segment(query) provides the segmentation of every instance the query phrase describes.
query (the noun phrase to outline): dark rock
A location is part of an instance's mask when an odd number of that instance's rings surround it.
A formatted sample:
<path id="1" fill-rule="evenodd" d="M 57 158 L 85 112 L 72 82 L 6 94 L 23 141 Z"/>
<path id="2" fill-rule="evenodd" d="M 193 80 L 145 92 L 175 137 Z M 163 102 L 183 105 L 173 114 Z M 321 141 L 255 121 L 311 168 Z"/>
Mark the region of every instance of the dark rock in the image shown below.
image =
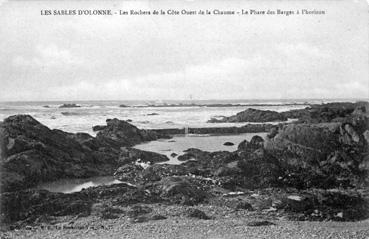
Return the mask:
<path id="1" fill-rule="evenodd" d="M 62 115 L 67 116 L 75 116 L 80 115 L 83 113 L 77 112 L 61 112 Z"/>
<path id="2" fill-rule="evenodd" d="M 122 104 L 120 104 L 119 107 L 124 108 L 130 107 L 129 106 Z"/>
<path id="3" fill-rule="evenodd" d="M 238 150 L 247 151 L 252 151 L 252 149 L 249 141 L 245 140 L 243 140 L 240 144 L 239 142 L 238 149 Z"/>
<path id="4" fill-rule="evenodd" d="M 155 132 L 147 130 L 141 130 L 125 121 L 116 119 L 108 119 L 106 127 L 101 129 L 97 134 L 96 139 L 103 142 L 106 142 L 113 146 L 118 147 L 130 146 L 147 141 L 157 140 L 158 138 L 167 137 L 166 135 L 159 134 Z"/>
<path id="5" fill-rule="evenodd" d="M 116 207 L 103 203 L 96 203 L 92 205 L 91 210 L 91 214 L 94 215 L 95 215 L 103 219 L 112 219 L 119 218 L 120 214 L 124 213 L 122 212 L 124 211 L 117 207 Z"/>
<path id="6" fill-rule="evenodd" d="M 200 159 L 202 160 L 206 160 L 210 158 L 209 152 L 203 151 L 199 149 L 193 148 L 189 148 L 189 149 L 182 151 L 186 153 L 177 157 L 179 158 L 176 158 L 180 161 L 196 160 Z"/>
<path id="7" fill-rule="evenodd" d="M 285 210 L 293 213 L 290 217 L 294 219 L 295 213 L 302 213 L 303 217 L 296 218 L 299 220 L 324 220 L 345 221 L 360 220 L 369 217 L 369 200 L 364 198 L 358 192 L 352 191 L 328 190 L 309 190 L 301 193 L 297 196 L 295 195 L 287 197 L 285 205 Z"/>
<path id="8" fill-rule="evenodd" d="M 130 215 L 140 215 L 152 210 L 146 206 L 137 206 L 137 204 L 146 203 L 156 203 L 165 201 L 160 198 L 158 194 L 152 193 L 143 187 L 139 188 L 127 185 L 122 183 L 122 184 L 107 185 L 87 188 L 79 192 L 68 194 L 49 192 L 45 190 L 27 190 L 12 192 L 1 193 L 1 207 L 0 222 L 3 223 L 23 222 L 28 223 L 40 221 L 40 217 L 77 215 L 80 216 L 87 216 L 91 213 L 105 219 L 118 217 L 123 212 L 116 206 L 129 206 L 135 204 L 131 209 Z"/>
<path id="9" fill-rule="evenodd" d="M 206 177 L 213 176 L 216 171 L 221 167 L 233 168 L 233 166 L 227 164 L 233 162 L 238 158 L 232 153 L 227 151 L 223 151 L 213 152 L 212 153 L 204 151 L 198 149 L 190 148 L 192 149 L 185 150 L 186 154 L 179 156 L 179 160 L 188 159 L 195 159 L 193 160 L 189 160 L 181 164 L 181 165 L 186 167 L 187 171 L 192 174 Z"/>
<path id="10" fill-rule="evenodd" d="M 161 193 L 161 198 L 167 198 L 170 202 L 182 204 L 187 205 L 194 205 L 204 201 L 208 196 L 206 192 L 198 186 L 185 177 L 166 177 L 156 184 Z"/>
<path id="11" fill-rule="evenodd" d="M 245 151 L 253 152 L 254 151 L 260 148 L 263 148 L 264 144 L 264 139 L 261 137 L 257 135 L 254 135 L 249 143 L 247 140 L 242 141 L 238 146 L 238 150 Z"/>
<path id="12" fill-rule="evenodd" d="M 25 190 L 27 191 L 10 192 L 1 194 L 1 221 L 7 223 L 17 221 L 26 220 L 31 222 L 44 215 L 54 216 L 77 215 L 82 214 L 89 215 L 92 203 L 90 199 L 80 194 L 74 194 L 52 193 L 45 190 Z"/>
<path id="13" fill-rule="evenodd" d="M 167 219 L 167 217 L 159 214 L 156 214 L 152 216 L 151 215 L 150 220 L 163 220 Z"/>
<path id="14" fill-rule="evenodd" d="M 316 187 L 323 188 L 346 187 L 360 184 L 365 178 L 367 174 L 367 170 L 359 167 L 366 157 L 362 157 L 368 152 L 364 137 L 360 136 L 363 131 L 357 123 L 357 127 L 347 123 L 325 123 L 323 124 L 293 124 L 282 127 L 277 135 L 272 139 L 268 139 L 265 143 L 265 147 L 268 152 L 275 155 L 279 160 L 280 165 L 284 171 L 284 176 L 281 177 L 281 181 L 284 185 L 299 188 L 305 188 Z"/>
<path id="15" fill-rule="evenodd" d="M 274 136 L 278 134 L 278 127 L 272 127 L 269 132 L 267 136 L 269 138 L 274 138 Z"/>
<path id="16" fill-rule="evenodd" d="M 137 217 L 152 212 L 152 208 L 149 207 L 145 205 L 135 205 L 131 207 L 131 208 L 127 213 L 128 216 L 131 217 Z"/>
<path id="17" fill-rule="evenodd" d="M 226 142 L 222 145 L 229 146 L 233 146 L 235 144 L 231 142 Z"/>
<path id="18" fill-rule="evenodd" d="M 285 206 L 289 211 L 298 212 L 303 212 L 305 211 L 314 209 L 314 204 L 313 197 L 310 195 L 290 195 L 285 198 L 283 203 Z"/>
<path id="19" fill-rule="evenodd" d="M 155 164 L 145 169 L 142 173 L 142 177 L 145 182 L 148 182 L 159 181 L 164 178 L 170 176 L 181 176 L 190 174 L 186 167 L 182 165 L 162 164 Z"/>
<path id="20" fill-rule="evenodd" d="M 159 214 L 156 214 L 151 216 L 147 215 L 143 215 L 131 216 L 129 218 L 130 222 L 135 223 L 139 223 L 146 222 L 152 220 L 164 220 L 168 218 L 164 216 Z"/>
<path id="21" fill-rule="evenodd" d="M 158 153 L 147 151 L 140 150 L 132 148 L 121 148 L 121 151 L 119 157 L 119 164 L 126 164 L 138 161 L 139 160 L 140 162 L 153 164 L 154 163 L 169 161 L 169 158 L 166 156 Z"/>
<path id="22" fill-rule="evenodd" d="M 150 116 L 155 116 L 160 114 L 157 113 L 150 113 L 146 115 Z"/>
<path id="23" fill-rule="evenodd" d="M 140 223 L 149 221 L 149 218 L 146 216 L 139 216 L 135 217 L 130 217 L 129 220 L 131 223 Z"/>
<path id="24" fill-rule="evenodd" d="M 334 132 L 339 128 L 339 123 L 332 123 L 330 124 L 322 125 L 300 124 L 293 124 L 287 125 L 280 129 L 278 134 L 273 138 L 274 145 L 266 145 L 267 150 L 269 146 L 283 148 L 289 148 L 290 151 L 293 150 L 297 153 L 306 153 L 304 151 L 314 153 L 314 152 L 319 155 L 320 153 L 325 154 L 341 147 Z M 292 148 L 296 145 L 296 149 Z M 300 149 L 302 152 L 299 152 Z"/>
<path id="25" fill-rule="evenodd" d="M 268 221 L 250 221 L 252 222 L 248 222 L 247 225 L 248 226 L 258 227 L 259 226 L 266 226 L 277 225 L 273 223 Z"/>
<path id="26" fill-rule="evenodd" d="M 92 127 L 93 131 L 96 131 L 94 132 L 103 130 L 108 126 L 95 125 L 97 126 L 94 126 Z"/>
<path id="27" fill-rule="evenodd" d="M 60 106 L 58 107 L 61 108 L 77 108 L 82 107 L 74 103 L 70 103 L 72 104 L 63 104 Z"/>
<path id="28" fill-rule="evenodd" d="M 174 158 L 175 157 L 179 154 L 173 153 L 172 152 L 170 156 Z"/>
<path id="29" fill-rule="evenodd" d="M 278 159 L 271 154 L 266 153 L 260 156 L 254 153 L 246 153 L 246 154 L 242 152 L 239 157 L 237 163 L 238 173 L 220 179 L 221 185 L 226 188 L 232 190 L 236 190 L 238 187 L 251 189 L 278 186 L 278 179 L 281 175 L 283 171 L 281 167 Z"/>
<path id="30" fill-rule="evenodd" d="M 137 182 L 141 181 L 141 172 L 143 171 L 143 167 L 135 164 L 127 164 L 125 165 L 120 167 L 116 170 L 113 177 L 123 182 L 127 182 L 132 184 L 136 184 Z"/>
<path id="31" fill-rule="evenodd" d="M 369 107 L 369 102 L 358 102 L 354 103 L 348 102 L 336 102 L 334 103 L 320 104 L 312 105 L 304 109 L 292 110 L 285 112 L 280 113 L 284 116 L 288 118 L 292 118 L 299 119 L 299 122 L 304 123 L 311 123 L 334 122 L 340 122 L 346 118 L 352 115 L 363 115 L 367 114 Z"/>
<path id="32" fill-rule="evenodd" d="M 51 130 L 28 115 L 19 115 L 6 118 L 0 125 L 0 137 L 1 175 L 2 191 L 8 191 L 21 189 L 34 186 L 42 181 L 51 181 L 56 179 L 72 177 L 74 178 L 89 177 L 96 175 L 102 175 L 111 174 L 116 166 L 118 153 L 111 150 L 104 152 L 98 150 L 100 143 L 96 141 L 90 136 L 86 134 L 75 135 L 58 130 Z"/>
<path id="33" fill-rule="evenodd" d="M 198 209 L 193 208 L 189 208 L 191 209 L 188 209 L 186 213 L 188 217 L 201 219 L 206 220 L 212 219 L 208 216 L 202 211 Z"/>
<path id="34" fill-rule="evenodd" d="M 261 148 L 264 146 L 264 139 L 260 136 L 256 135 L 254 136 L 253 136 L 250 142 L 250 143 L 252 146 L 253 147 L 256 149 Z"/>
<path id="35" fill-rule="evenodd" d="M 236 175 L 240 173 L 241 171 L 239 167 L 237 166 L 237 162 L 234 167 L 223 166 L 217 169 L 214 173 L 214 175 L 220 177 Z"/>
<path id="36" fill-rule="evenodd" d="M 233 116 L 227 117 L 225 117 L 221 119 L 214 119 L 214 118 L 208 121 L 210 123 L 231 122 L 267 122 L 282 121 L 286 121 L 287 117 L 284 116 L 280 113 L 274 111 L 266 110 L 259 110 L 250 108 L 246 110 L 241 112 L 240 112 Z"/>
<path id="37" fill-rule="evenodd" d="M 80 191 L 93 198 L 108 200 L 112 201 L 114 205 L 123 206 L 129 206 L 133 204 L 146 203 L 144 204 L 163 202 L 165 199 L 160 198 L 160 193 L 153 193 L 151 188 L 141 187 L 143 186 L 134 187 L 124 184 L 116 184 L 107 186 L 100 187 L 90 188 Z"/>
<path id="38" fill-rule="evenodd" d="M 195 159 L 193 154 L 187 153 L 188 154 L 184 154 L 177 157 L 179 158 L 176 158 L 180 161 L 187 161 L 193 159 Z"/>
<path id="39" fill-rule="evenodd" d="M 241 201 L 237 203 L 235 207 L 236 210 L 241 210 L 239 209 L 246 210 L 252 211 L 253 209 L 252 205 L 250 203 L 243 201 Z"/>

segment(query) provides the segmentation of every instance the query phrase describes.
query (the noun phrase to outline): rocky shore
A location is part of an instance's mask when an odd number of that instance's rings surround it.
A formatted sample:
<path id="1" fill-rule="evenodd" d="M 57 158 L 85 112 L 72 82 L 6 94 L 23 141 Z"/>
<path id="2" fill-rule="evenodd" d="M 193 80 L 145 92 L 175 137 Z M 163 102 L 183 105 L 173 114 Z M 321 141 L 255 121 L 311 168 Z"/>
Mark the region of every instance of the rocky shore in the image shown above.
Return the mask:
<path id="1" fill-rule="evenodd" d="M 181 165 L 157 164 L 168 160 L 167 156 L 131 148 L 136 144 L 168 137 L 182 132 L 181 129 L 143 130 L 118 119 L 107 120 L 107 125 L 93 127 L 98 132 L 95 138 L 86 134 L 73 134 L 48 128 L 27 115 L 12 116 L 0 123 L 1 189 L 1 225 L 8 235 L 13 235 L 11 230 L 40 230 L 52 225 L 62 225 L 72 230 L 89 225 L 105 227 L 110 219 L 119 223 L 157 225 L 163 220 L 170 225 L 176 220 L 180 222 L 198 220 L 213 225 L 230 218 L 246 217 L 244 224 L 249 227 L 273 227 L 281 221 L 353 221 L 364 220 L 369 217 L 369 120 L 369 104 L 365 102 L 354 103 L 334 103 L 281 113 L 283 118 L 297 118 L 296 122 L 277 125 L 250 125 L 219 130 L 218 128 L 192 130 L 195 133 L 216 133 L 269 132 L 266 140 L 256 135 L 249 141 L 240 142 L 236 151 L 207 152 L 192 147 L 177 159 L 183 161 Z M 85 189 L 71 194 L 55 193 L 32 188 L 39 183 L 64 178 L 90 177 L 98 175 L 112 175 L 124 183 Z M 267 121 L 264 112 L 248 111 L 241 114 L 243 118 L 259 115 L 259 122 Z"/>
<path id="2" fill-rule="evenodd" d="M 223 117 L 220 119 L 213 118 L 208 121 L 210 123 L 217 123 L 232 122 L 230 123 L 239 122 L 272 122 L 276 121 L 279 122 L 283 121 L 287 121 L 287 117 L 282 114 L 275 111 L 265 110 L 261 110 L 250 108 L 249 108 L 244 111 L 240 112 L 233 116 L 227 117 Z"/>

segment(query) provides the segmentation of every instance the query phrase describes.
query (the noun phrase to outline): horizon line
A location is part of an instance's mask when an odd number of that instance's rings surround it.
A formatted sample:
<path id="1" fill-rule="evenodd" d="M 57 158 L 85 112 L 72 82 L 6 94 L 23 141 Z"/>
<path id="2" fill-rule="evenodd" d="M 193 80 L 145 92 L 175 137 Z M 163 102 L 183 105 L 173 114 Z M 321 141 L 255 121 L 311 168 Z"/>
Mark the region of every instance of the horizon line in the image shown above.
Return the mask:
<path id="1" fill-rule="evenodd" d="M 354 100 L 358 101 L 365 100 L 363 101 L 369 100 L 369 96 L 368 98 L 356 98 L 352 97 L 346 98 L 341 97 L 337 98 L 270 98 L 254 99 L 250 98 L 250 99 L 245 98 L 233 99 L 117 99 L 101 100 L 97 99 L 83 100 L 79 99 L 73 100 L 0 100 L 0 103 L 4 103 L 35 102 L 86 102 L 97 101 L 101 102 L 126 101 L 163 101 L 164 104 L 165 102 L 166 101 L 185 101 L 189 102 L 202 101 L 234 101 L 238 100 L 253 101 L 265 101 L 269 100 L 273 101 L 282 100 L 296 100 L 300 101 L 313 100 Z"/>

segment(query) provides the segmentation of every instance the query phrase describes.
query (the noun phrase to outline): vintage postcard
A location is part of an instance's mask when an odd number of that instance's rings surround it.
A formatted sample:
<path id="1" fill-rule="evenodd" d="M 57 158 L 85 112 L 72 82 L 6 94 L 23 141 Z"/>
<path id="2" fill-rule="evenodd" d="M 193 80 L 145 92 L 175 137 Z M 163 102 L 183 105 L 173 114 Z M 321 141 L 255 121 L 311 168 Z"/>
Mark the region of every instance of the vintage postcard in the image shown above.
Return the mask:
<path id="1" fill-rule="evenodd" d="M 0 238 L 317 238 L 369 238 L 369 6 L 366 0 L 248 0 L 150 0 L 99 1 L 45 0 L 18 1 L 0 0 Z"/>

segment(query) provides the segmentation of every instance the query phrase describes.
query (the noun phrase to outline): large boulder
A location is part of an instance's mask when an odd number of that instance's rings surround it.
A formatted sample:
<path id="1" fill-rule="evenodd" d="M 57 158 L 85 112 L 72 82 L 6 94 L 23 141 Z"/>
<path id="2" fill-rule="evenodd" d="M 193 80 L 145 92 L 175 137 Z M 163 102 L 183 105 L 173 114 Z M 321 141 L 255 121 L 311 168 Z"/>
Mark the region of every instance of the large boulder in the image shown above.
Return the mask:
<path id="1" fill-rule="evenodd" d="M 278 186 L 279 178 L 282 174 L 282 170 L 279 162 L 277 158 L 270 154 L 263 153 L 259 154 L 257 149 L 256 151 L 252 153 L 243 151 L 239 151 L 237 155 L 238 159 L 232 163 L 227 164 L 227 169 L 230 173 L 216 174 L 221 177 L 218 179 L 222 187 L 232 190 L 238 190 L 238 188 L 243 188 L 252 189 L 269 187 Z M 229 167 L 230 165 L 234 165 L 233 167 Z"/>
<path id="2" fill-rule="evenodd" d="M 158 182 L 156 187 L 159 189 L 160 195 L 163 198 L 168 200 L 173 203 L 177 203 L 187 205 L 194 205 L 204 201 L 208 196 L 205 190 L 199 186 L 196 182 L 187 177 L 178 177 L 174 176 L 172 177 L 167 177 Z"/>
<path id="3" fill-rule="evenodd" d="M 334 123 L 329 125 L 294 124 L 286 125 L 281 128 L 276 136 L 271 140 L 267 141 L 265 145 L 266 149 L 273 150 L 275 149 L 280 150 L 287 150 L 290 152 L 302 157 L 306 157 L 309 159 L 319 161 L 319 159 L 324 158 L 331 152 L 340 148 L 339 140 L 335 131 L 339 129 L 339 123 Z"/>
<path id="4" fill-rule="evenodd" d="M 154 131 L 139 129 L 126 121 L 115 119 L 110 119 L 106 120 L 108 126 L 104 127 L 99 127 L 99 131 L 97 134 L 96 139 L 100 141 L 107 142 L 111 145 L 117 147 L 131 146 L 147 141 L 157 140 L 159 138 L 164 138 L 162 137 L 168 138 L 168 136 L 154 132 Z M 95 129 L 98 127 L 94 127 Z"/>
<path id="5" fill-rule="evenodd" d="M 264 144 L 264 139 L 260 136 L 256 135 L 254 136 L 253 136 L 250 142 L 246 140 L 242 141 L 238 146 L 238 150 L 247 151 L 253 152 L 254 151 L 260 148 L 263 148 Z"/>
<path id="6" fill-rule="evenodd" d="M 75 177 L 87 177 L 97 175 L 111 174 L 116 166 L 117 152 L 110 151 L 106 152 L 98 150 L 99 146 L 89 134 L 78 136 L 58 130 L 52 130 L 42 124 L 30 116 L 26 115 L 17 115 L 6 118 L 0 125 L 0 139 L 1 159 L 0 163 L 1 177 L 1 190 L 4 191 L 14 190 L 31 187 L 42 181 L 48 181 L 62 178 Z"/>
<path id="7" fill-rule="evenodd" d="M 292 124 L 281 127 L 273 138 L 267 138 L 265 145 L 266 151 L 275 155 L 279 160 L 280 165 L 284 170 L 284 175 L 281 180 L 285 185 L 300 188 L 318 187 L 327 188 L 331 188 L 339 186 L 352 186 L 360 184 L 368 174 L 367 169 L 365 169 L 365 155 L 368 155 L 368 146 L 365 140 L 360 124 L 342 123 L 335 123 L 301 124 Z"/>
<path id="8" fill-rule="evenodd" d="M 267 122 L 282 121 L 286 121 L 287 117 L 282 114 L 275 111 L 265 110 L 261 110 L 249 108 L 250 109 L 240 112 L 233 116 L 228 117 L 224 117 L 221 119 L 216 119 L 214 118 L 208 121 L 210 123 L 231 122 Z"/>

